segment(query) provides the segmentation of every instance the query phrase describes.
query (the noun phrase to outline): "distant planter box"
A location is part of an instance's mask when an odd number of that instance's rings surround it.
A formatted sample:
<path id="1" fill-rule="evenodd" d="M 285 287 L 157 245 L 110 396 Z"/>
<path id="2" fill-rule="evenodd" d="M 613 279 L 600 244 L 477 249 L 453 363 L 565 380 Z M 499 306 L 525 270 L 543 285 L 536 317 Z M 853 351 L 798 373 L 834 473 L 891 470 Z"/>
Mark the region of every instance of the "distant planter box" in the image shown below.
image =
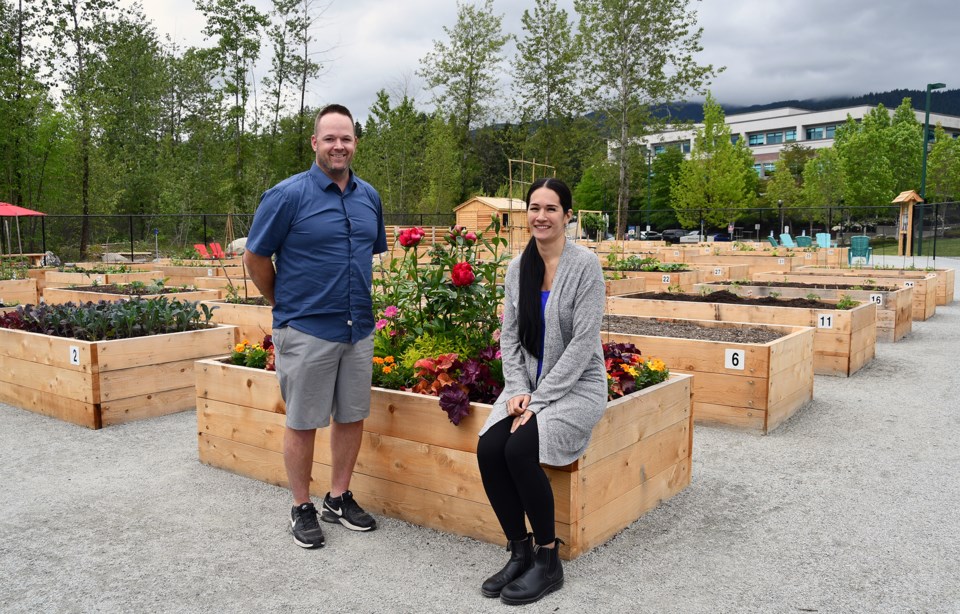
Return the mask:
<path id="1" fill-rule="evenodd" d="M 822 375 L 851 376 L 875 357 L 876 333 L 876 304 L 864 303 L 850 310 L 829 310 L 788 307 L 645 299 L 621 296 L 607 299 L 607 312 L 616 315 L 647 316 L 732 322 L 813 327 L 816 331 L 813 346 L 814 373 Z"/>
<path id="2" fill-rule="evenodd" d="M 567 467 L 545 467 L 554 490 L 557 535 L 565 542 L 560 555 L 569 560 L 599 545 L 690 484 L 692 444 L 691 377 L 677 374 L 665 382 L 609 403 L 584 455 Z M 483 490 L 476 459 L 477 434 L 489 414 L 490 405 L 472 404 L 471 414 L 457 426 L 452 425 L 434 397 L 374 388 L 370 417 L 365 420 L 362 445 L 350 487 L 367 510 L 423 526 L 495 543 L 504 543 L 499 525 Z M 275 373 L 231 365 L 213 359 L 196 362 L 196 397 L 200 462 L 278 485 L 287 485 L 283 459 L 284 406 Z M 311 491 L 319 496 L 329 489 L 330 466 L 328 429 L 320 429 L 315 452 Z"/>
<path id="3" fill-rule="evenodd" d="M 210 289 L 214 289 L 218 290 L 220 299 L 227 298 L 230 286 L 234 287 L 240 296 L 256 297 L 262 294 L 250 278 L 213 276 L 211 277 L 195 277 L 190 283 L 198 288 Z"/>
<path id="4" fill-rule="evenodd" d="M 700 283 L 710 282 L 731 281 L 749 279 L 749 265 L 745 264 L 721 264 L 693 263 L 688 266 L 700 272 L 699 279 Z"/>
<path id="5" fill-rule="evenodd" d="M 693 287 L 699 281 L 700 273 L 696 270 L 692 269 L 688 271 L 655 272 L 639 271 L 623 271 L 622 273 L 625 277 L 632 278 L 641 278 L 645 280 L 645 291 L 652 292 L 660 292 L 675 291 L 678 289 L 682 292 L 692 291 Z"/>
<path id="6" fill-rule="evenodd" d="M 673 372 L 694 375 L 693 394 L 693 410 L 695 422 L 727 426 L 763 434 L 769 433 L 795 413 L 812 398 L 814 377 L 813 362 L 813 329 L 806 327 L 756 325 L 784 333 L 782 337 L 768 343 L 735 343 L 679 338 L 626 334 L 613 330 L 602 332 L 604 340 L 635 344 L 645 356 L 662 359 Z M 696 324 L 706 327 L 735 328 L 743 324 L 697 320 Z M 641 318 L 645 320 L 677 321 L 669 318 Z"/>
<path id="7" fill-rule="evenodd" d="M 936 314 L 936 278 L 934 274 L 924 273 L 908 278 L 900 278 L 896 276 L 883 276 L 880 270 L 804 268 L 787 274 L 758 274 L 752 278 L 757 281 L 796 281 L 808 283 L 867 284 L 877 283 L 882 284 L 894 283 L 900 286 L 912 288 L 913 294 L 912 317 L 914 321 L 925 321 Z"/>
<path id="8" fill-rule="evenodd" d="M 194 360 L 223 354 L 233 344 L 234 334 L 232 327 L 220 326 L 210 329 L 117 340 L 91 342 L 0 328 L 0 401 L 92 429 L 187 410 L 195 405 Z"/>
<path id="9" fill-rule="evenodd" d="M 0 280 L 0 305 L 9 305 L 13 303 L 22 304 L 37 304 L 38 300 L 38 292 L 36 279 L 30 278 L 22 279 Z"/>
<path id="10" fill-rule="evenodd" d="M 195 285 L 195 277 L 224 277 L 228 275 L 232 278 L 242 279 L 244 275 L 242 266 L 236 265 L 226 265 L 226 270 L 215 262 L 203 262 L 193 266 L 177 265 L 159 265 L 155 267 L 167 281 L 167 285 Z"/>
<path id="11" fill-rule="evenodd" d="M 87 286 L 95 284 L 124 284 L 137 281 L 149 283 L 164 276 L 157 270 L 127 273 L 92 273 L 70 272 L 54 270 L 46 270 L 45 275 L 45 288 L 73 286 Z"/>
<path id="12" fill-rule="evenodd" d="M 646 282 L 644 278 L 628 276 L 621 279 L 605 280 L 606 296 L 613 296 L 621 294 L 627 294 L 646 291 Z"/>
<path id="13" fill-rule="evenodd" d="M 888 278 L 903 281 L 909 280 L 928 279 L 931 274 L 936 275 L 936 294 L 935 305 L 940 306 L 950 304 L 955 300 L 955 270 L 948 268 L 925 270 L 887 269 L 868 267 L 859 267 L 853 268 L 843 267 L 841 268 L 818 268 L 817 271 L 823 273 L 861 276 L 866 273 L 875 278 Z M 808 268 L 802 268 L 800 272 L 805 272 Z"/>
<path id="14" fill-rule="evenodd" d="M 894 290 L 863 290 L 815 288 L 811 285 L 805 288 L 799 287 L 777 287 L 767 286 L 759 281 L 751 285 L 731 284 L 698 284 L 695 290 L 714 291 L 724 289 L 733 291 L 742 296 L 755 298 L 774 295 L 784 298 L 805 298 L 811 294 L 816 294 L 820 300 L 835 302 L 846 296 L 861 303 L 870 302 L 877 306 L 877 341 L 895 342 L 901 339 L 912 331 L 912 288 L 900 287 Z"/>
<path id="15" fill-rule="evenodd" d="M 214 322 L 233 325 L 236 331 L 236 342 L 238 343 L 245 339 L 254 342 L 261 342 L 265 335 L 272 334 L 272 308 L 268 306 L 249 305 L 230 303 L 222 300 L 204 300 L 205 304 L 213 308 L 212 315 Z"/>
<path id="16" fill-rule="evenodd" d="M 135 297 L 130 295 L 69 288 L 60 288 L 52 287 L 46 289 L 44 299 L 47 304 L 63 304 L 68 302 L 81 303 L 90 301 L 97 302 L 104 300 L 112 302 L 130 300 Z M 165 297 L 169 300 L 194 301 L 201 301 L 215 299 L 219 296 L 219 292 L 215 290 L 185 290 L 185 291 L 160 294 L 143 294 L 138 298 L 147 299 Z"/>
<path id="17" fill-rule="evenodd" d="M 787 272 L 794 270 L 808 263 L 803 255 L 798 252 L 793 252 L 789 255 L 777 255 L 766 252 L 744 252 L 715 255 L 711 254 L 690 255 L 687 259 L 687 263 L 720 265 L 725 264 L 748 264 L 748 275 L 751 277 L 757 273 L 770 271 Z"/>

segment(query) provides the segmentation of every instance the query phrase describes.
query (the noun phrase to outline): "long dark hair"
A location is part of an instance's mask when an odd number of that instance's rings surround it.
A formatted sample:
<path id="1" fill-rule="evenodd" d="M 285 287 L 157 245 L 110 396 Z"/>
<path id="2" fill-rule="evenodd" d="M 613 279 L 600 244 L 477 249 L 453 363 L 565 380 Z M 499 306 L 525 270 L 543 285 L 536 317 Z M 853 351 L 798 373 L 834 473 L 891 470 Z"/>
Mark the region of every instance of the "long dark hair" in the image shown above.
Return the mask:
<path id="1" fill-rule="evenodd" d="M 517 316 L 520 342 L 525 349 L 535 356 L 541 356 L 542 347 L 543 323 L 541 313 L 541 297 L 540 290 L 545 276 L 545 265 L 537 247 L 535 238 L 531 237 L 522 255 L 520 266 L 520 272 Z M 572 209 L 572 195 L 568 186 L 563 182 L 554 178 L 543 178 L 536 181 L 530 186 L 525 199 L 528 207 L 533 192 L 541 188 L 546 188 L 557 194 L 564 214 Z"/>

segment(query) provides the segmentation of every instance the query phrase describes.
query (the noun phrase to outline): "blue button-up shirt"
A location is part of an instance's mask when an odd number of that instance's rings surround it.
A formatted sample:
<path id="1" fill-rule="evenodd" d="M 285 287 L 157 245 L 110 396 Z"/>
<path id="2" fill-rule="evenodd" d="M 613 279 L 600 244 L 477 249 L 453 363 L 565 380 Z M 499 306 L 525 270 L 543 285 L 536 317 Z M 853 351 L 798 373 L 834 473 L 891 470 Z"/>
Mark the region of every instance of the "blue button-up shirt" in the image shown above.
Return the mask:
<path id="1" fill-rule="evenodd" d="M 275 305 L 273 311 L 273 327 L 288 326 L 327 341 L 355 343 L 367 337 L 374 329 L 371 294 L 373 254 L 387 251 L 387 244 L 380 197 L 372 187 L 352 173 L 345 193 L 314 163 L 309 171 L 290 177 L 267 191 L 262 197 L 247 239 L 246 248 L 257 255 L 269 257 L 276 254 Z"/>

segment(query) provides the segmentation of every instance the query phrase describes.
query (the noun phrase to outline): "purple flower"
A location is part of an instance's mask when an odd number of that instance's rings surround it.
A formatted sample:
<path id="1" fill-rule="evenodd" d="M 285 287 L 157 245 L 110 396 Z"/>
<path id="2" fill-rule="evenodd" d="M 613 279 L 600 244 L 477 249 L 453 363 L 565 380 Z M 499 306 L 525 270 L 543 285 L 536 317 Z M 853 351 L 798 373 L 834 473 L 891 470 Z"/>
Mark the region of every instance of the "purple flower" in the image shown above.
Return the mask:
<path id="1" fill-rule="evenodd" d="M 447 413 L 450 420 L 454 425 L 459 425 L 460 421 L 469 414 L 469 397 L 459 386 L 452 384 L 443 387 L 440 392 L 439 403 L 442 409 Z"/>

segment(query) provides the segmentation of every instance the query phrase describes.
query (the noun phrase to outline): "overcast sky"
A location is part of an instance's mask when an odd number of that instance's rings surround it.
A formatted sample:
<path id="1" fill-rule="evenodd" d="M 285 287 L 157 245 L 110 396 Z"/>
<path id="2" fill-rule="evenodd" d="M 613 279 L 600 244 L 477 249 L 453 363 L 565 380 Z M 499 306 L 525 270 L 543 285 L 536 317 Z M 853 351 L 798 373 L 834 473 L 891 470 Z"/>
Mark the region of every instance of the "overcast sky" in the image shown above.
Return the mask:
<path id="1" fill-rule="evenodd" d="M 945 82 L 950 89 L 960 88 L 960 40 L 955 29 L 960 21 L 960 1 L 951 0 L 707 0 L 691 3 L 704 30 L 701 62 L 727 67 L 710 86 L 719 102 L 730 104 L 758 104 L 783 100 L 859 94 L 902 88 L 923 89 L 928 82 Z M 434 40 L 447 40 L 442 27 L 452 27 L 457 17 L 455 0 L 314 0 L 319 4 L 331 2 L 314 31 L 318 47 L 332 49 L 324 56 L 325 74 L 313 84 L 309 104 L 344 103 L 362 121 L 380 88 L 393 92 L 406 90 L 425 108 L 431 96 L 415 73 Z M 205 22 L 191 0 L 141 0 L 148 18 L 152 20 L 161 36 L 168 34 L 183 45 L 209 46 L 201 32 Z M 518 35 L 522 33 L 520 18 L 524 9 L 533 10 L 534 0 L 494 0 L 495 11 L 503 16 L 504 31 Z M 558 0 L 558 5 L 574 15 L 573 0 Z M 271 0 L 252 0 L 261 11 L 269 11 Z M 265 57 L 258 66 L 258 81 L 269 67 Z M 262 54 L 269 56 L 269 45 L 265 39 Z M 505 82 L 504 96 L 511 94 Z M 125 6 L 134 0 L 121 0 Z"/>

